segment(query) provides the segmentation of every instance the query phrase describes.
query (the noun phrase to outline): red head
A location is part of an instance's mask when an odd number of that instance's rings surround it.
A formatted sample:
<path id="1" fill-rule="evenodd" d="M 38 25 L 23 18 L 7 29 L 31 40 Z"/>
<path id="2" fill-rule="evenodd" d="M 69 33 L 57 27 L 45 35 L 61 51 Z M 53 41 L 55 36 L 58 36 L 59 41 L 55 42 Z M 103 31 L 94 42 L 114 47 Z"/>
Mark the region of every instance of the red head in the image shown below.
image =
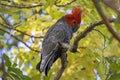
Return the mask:
<path id="1" fill-rule="evenodd" d="M 74 28 L 79 24 L 81 23 L 81 18 L 82 10 L 79 8 L 74 8 L 73 7 L 72 12 L 73 13 L 65 15 L 65 21 Z"/>

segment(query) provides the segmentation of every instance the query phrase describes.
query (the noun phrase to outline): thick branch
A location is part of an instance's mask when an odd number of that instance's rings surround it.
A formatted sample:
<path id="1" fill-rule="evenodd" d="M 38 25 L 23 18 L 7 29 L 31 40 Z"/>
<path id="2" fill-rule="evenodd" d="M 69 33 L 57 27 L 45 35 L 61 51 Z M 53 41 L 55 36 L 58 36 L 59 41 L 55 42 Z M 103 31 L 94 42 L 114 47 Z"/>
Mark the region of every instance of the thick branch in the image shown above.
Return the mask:
<path id="1" fill-rule="evenodd" d="M 42 6 L 43 6 L 43 3 L 40 3 L 35 5 L 27 6 L 15 5 L 5 4 L 0 2 L 0 5 L 4 6 L 17 8 L 21 9 L 24 8 L 29 8 L 27 9 L 32 8 Z"/>
<path id="2" fill-rule="evenodd" d="M 102 21 L 99 21 L 95 22 L 89 25 L 84 31 L 77 35 L 74 41 L 73 46 L 71 51 L 74 52 L 76 52 L 78 47 L 79 41 L 83 38 L 96 27 L 96 26 L 104 24 L 104 22 Z M 114 19 L 109 19 L 109 22 L 114 22 L 116 20 Z"/>
<path id="3" fill-rule="evenodd" d="M 115 38 L 120 42 L 120 35 L 116 32 L 114 30 L 112 27 L 112 26 L 109 22 L 108 18 L 107 18 L 102 10 L 101 5 L 100 7 L 99 1 L 95 0 L 92 0 L 99 14 L 103 20 L 106 26 L 111 33 L 114 37 Z"/>
<path id="4" fill-rule="evenodd" d="M 27 47 L 32 50 L 36 52 L 41 52 L 39 51 L 34 49 L 29 46 L 24 42 L 9 32 L 1 28 L 0 29 L 1 31 L 5 32 L 11 36 L 12 37 L 21 42 Z"/>
<path id="5" fill-rule="evenodd" d="M 84 38 L 85 36 L 87 36 L 88 33 L 91 32 L 92 30 L 94 30 L 95 27 L 97 27 L 97 26 L 104 24 L 103 21 L 98 21 L 91 24 L 83 32 L 77 35 L 72 46 L 71 45 L 65 43 L 60 43 L 61 46 L 64 48 L 68 49 L 69 51 L 71 51 L 71 52 L 77 52 L 78 45 L 80 40 Z M 114 22 L 116 19 L 109 19 L 109 22 Z M 104 42 L 104 48 L 105 48 L 105 42 Z M 103 34 L 102 34 L 103 35 Z M 104 40 L 105 41 L 105 40 Z"/>

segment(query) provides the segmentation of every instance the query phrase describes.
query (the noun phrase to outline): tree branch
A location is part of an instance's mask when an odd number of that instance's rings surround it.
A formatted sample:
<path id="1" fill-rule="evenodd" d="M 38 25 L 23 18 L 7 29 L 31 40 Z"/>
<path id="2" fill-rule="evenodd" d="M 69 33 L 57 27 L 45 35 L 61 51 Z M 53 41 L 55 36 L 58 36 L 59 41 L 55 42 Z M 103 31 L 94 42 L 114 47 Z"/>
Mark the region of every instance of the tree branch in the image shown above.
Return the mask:
<path id="1" fill-rule="evenodd" d="M 76 52 L 78 47 L 79 41 L 86 36 L 87 36 L 87 34 L 93 30 L 96 26 L 104 24 L 104 22 L 102 21 L 97 21 L 93 23 L 92 23 L 82 32 L 75 37 L 72 49 L 71 51 L 74 52 Z M 109 19 L 110 22 L 114 22 L 116 20 L 114 19 Z"/>
<path id="2" fill-rule="evenodd" d="M 60 45 L 64 48 L 65 48 L 74 53 L 75 52 L 77 52 L 78 45 L 81 39 L 82 39 L 87 36 L 87 34 L 93 30 L 94 30 L 94 28 L 100 25 L 104 24 L 104 22 L 102 21 L 97 21 L 93 23 L 92 23 L 82 32 L 75 37 L 73 45 L 71 45 L 64 43 L 60 43 Z M 109 22 L 113 22 L 117 19 L 111 18 L 113 19 L 109 19 Z M 104 48 L 105 48 L 105 41 L 107 40 L 104 40 Z M 102 35 L 103 35 L 103 34 L 102 33 Z M 103 49 L 103 50 L 104 50 L 104 49 Z"/>
<path id="3" fill-rule="evenodd" d="M 73 0 L 70 2 L 62 5 L 58 5 L 58 2 L 56 0 L 55 5 L 58 7 L 64 7 L 71 4 L 77 0 Z"/>
<path id="4" fill-rule="evenodd" d="M 22 33 L 22 34 L 29 36 L 33 38 L 34 37 L 34 38 L 44 38 L 43 36 L 38 36 L 38 37 L 37 36 L 30 35 L 26 33 L 21 31 L 22 31 L 15 28 L 15 27 L 10 25 L 9 22 L 4 17 L 1 13 L 0 16 L 2 19 L 6 24 L 4 24 L 0 22 L 0 25 L 5 26 L 6 28 L 11 29 L 16 31 Z M 6 25 L 7 24 L 7 25 Z"/>
<path id="5" fill-rule="evenodd" d="M 32 48 L 24 42 L 9 32 L 1 28 L 0 29 L 0 30 L 8 34 L 12 37 L 21 42 L 27 47 L 32 50 L 36 52 L 41 52 Z"/>
<path id="6" fill-rule="evenodd" d="M 28 9 L 31 8 L 42 6 L 45 4 L 41 3 L 34 5 L 29 6 L 25 6 L 21 5 L 23 6 L 19 5 L 15 5 L 7 4 L 0 2 L 0 5 L 3 6 L 12 7 L 21 9 L 26 8 Z M 70 2 L 62 5 L 58 5 L 57 3 L 59 2 L 55 2 L 55 5 L 58 7 L 64 7 L 71 4 L 77 0 L 74 0 Z"/>
<path id="7" fill-rule="evenodd" d="M 27 36 L 29 36 L 33 38 L 33 37 L 36 38 L 44 38 L 44 36 L 37 36 L 39 37 L 31 35 L 24 32 L 22 32 L 22 31 L 17 29 L 12 26 L 7 25 L 2 23 L 0 23 L 0 25 L 1 25 L 9 29 L 11 29 L 21 33 Z"/>
<path id="8" fill-rule="evenodd" d="M 21 9 L 24 8 L 29 8 L 27 9 L 32 8 L 41 6 L 45 5 L 43 3 L 35 4 L 37 5 L 25 6 L 17 5 L 13 5 L 7 4 L 0 2 L 0 5 L 3 6 L 12 7 Z"/>
<path id="9" fill-rule="evenodd" d="M 104 49 L 103 47 L 102 52 L 105 50 L 106 46 L 106 38 L 104 34 L 100 31 L 96 29 L 92 29 L 98 32 L 103 36 L 104 40 Z"/>
<path id="10" fill-rule="evenodd" d="M 98 0 L 92 0 L 96 8 L 96 9 L 98 12 L 100 16 L 103 20 L 104 23 L 113 36 L 115 38 L 120 42 L 120 35 L 116 32 L 114 30 L 112 27 L 112 26 L 109 22 L 108 18 L 105 16 L 104 12 L 103 12 Z"/>
<path id="11" fill-rule="evenodd" d="M 7 19 L 5 19 L 5 18 L 0 12 L 0 16 L 3 21 L 8 25 L 10 25 Z"/>

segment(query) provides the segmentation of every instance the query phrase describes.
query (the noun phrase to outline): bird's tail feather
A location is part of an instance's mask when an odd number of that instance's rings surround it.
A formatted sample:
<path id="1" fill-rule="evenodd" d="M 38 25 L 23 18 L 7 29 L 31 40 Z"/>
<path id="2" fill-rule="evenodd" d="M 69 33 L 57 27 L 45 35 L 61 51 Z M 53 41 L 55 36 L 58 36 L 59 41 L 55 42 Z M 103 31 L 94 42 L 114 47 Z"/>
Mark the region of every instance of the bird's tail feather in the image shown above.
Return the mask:
<path id="1" fill-rule="evenodd" d="M 52 65 L 60 55 L 58 52 L 59 51 L 58 47 L 59 48 L 58 44 L 51 52 L 51 53 L 43 58 L 44 57 L 42 57 L 40 62 L 38 63 L 36 67 L 41 73 L 44 72 L 45 72 L 45 75 L 47 75 L 47 74 L 50 69 L 50 68 Z"/>

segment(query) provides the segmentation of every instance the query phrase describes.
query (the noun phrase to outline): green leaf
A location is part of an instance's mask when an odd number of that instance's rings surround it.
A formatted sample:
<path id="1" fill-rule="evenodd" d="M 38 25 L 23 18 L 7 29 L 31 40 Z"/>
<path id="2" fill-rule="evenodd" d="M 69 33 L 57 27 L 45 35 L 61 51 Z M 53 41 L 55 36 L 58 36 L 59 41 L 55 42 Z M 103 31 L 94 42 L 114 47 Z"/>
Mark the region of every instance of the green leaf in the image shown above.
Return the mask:
<path id="1" fill-rule="evenodd" d="M 11 71 L 9 73 L 13 78 L 14 76 L 14 80 L 22 80 L 20 76 L 18 76 L 20 75 Z"/>
<path id="2" fill-rule="evenodd" d="M 25 80 L 31 80 L 28 76 L 24 75 L 23 75 L 22 71 L 18 68 L 9 68 L 9 72 L 13 72 L 11 73 L 14 77 L 19 77 L 19 80 L 22 80 L 20 79 Z M 16 75 L 17 75 L 18 76 L 16 76 Z"/>
<path id="3" fill-rule="evenodd" d="M 7 80 L 15 80 L 15 78 L 9 73 L 8 72 Z"/>
<path id="4" fill-rule="evenodd" d="M 22 75 L 22 70 L 21 72 L 19 68 L 10 68 L 10 71 L 14 71 L 12 72 L 19 74 L 17 75 Z"/>
<path id="5" fill-rule="evenodd" d="M 107 80 L 120 80 L 120 74 L 115 74 L 111 75 L 109 79 Z"/>
<path id="6" fill-rule="evenodd" d="M 31 80 L 31 78 L 25 75 L 22 76 L 23 80 Z"/>
<path id="7" fill-rule="evenodd" d="M 112 71 L 116 72 L 120 70 L 120 64 L 113 63 L 111 64 L 110 65 L 111 70 L 112 68 Z"/>
<path id="8" fill-rule="evenodd" d="M 115 26 L 116 30 L 120 33 L 120 15 L 118 15 L 116 21 L 115 22 Z"/>
<path id="9" fill-rule="evenodd" d="M 6 54 L 4 54 L 5 64 L 8 68 L 9 67 L 11 66 L 11 62 L 9 58 Z"/>
<path id="10" fill-rule="evenodd" d="M 16 67 L 17 65 L 15 62 L 12 66 L 12 67 Z"/>
<path id="11" fill-rule="evenodd" d="M 4 35 L 5 32 L 4 32 L 0 30 L 0 35 Z"/>

